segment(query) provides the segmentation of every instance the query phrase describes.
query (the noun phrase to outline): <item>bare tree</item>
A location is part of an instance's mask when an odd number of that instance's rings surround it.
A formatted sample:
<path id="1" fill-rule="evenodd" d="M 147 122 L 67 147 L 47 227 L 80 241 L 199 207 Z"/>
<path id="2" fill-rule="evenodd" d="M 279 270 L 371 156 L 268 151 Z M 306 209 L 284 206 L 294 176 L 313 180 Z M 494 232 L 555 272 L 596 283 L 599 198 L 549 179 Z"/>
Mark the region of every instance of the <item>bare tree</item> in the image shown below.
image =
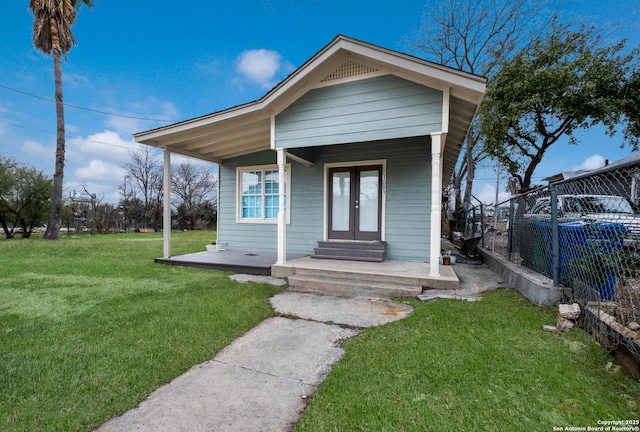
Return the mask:
<path id="1" fill-rule="evenodd" d="M 158 203 L 161 203 L 163 194 L 162 169 L 162 163 L 153 152 L 151 148 L 146 146 L 139 150 L 129 152 L 132 161 L 126 163 L 124 167 L 128 173 L 128 178 L 125 176 L 125 183 L 129 180 L 126 200 L 132 200 L 138 197 L 142 203 L 142 215 L 140 223 L 146 228 L 147 224 L 154 223 L 155 228 L 154 216 L 157 211 Z"/>
<path id="2" fill-rule="evenodd" d="M 179 219 L 186 228 L 191 229 L 195 229 L 199 218 L 207 218 L 207 215 L 202 214 L 202 210 L 207 209 L 215 208 L 215 203 L 217 198 L 215 194 L 216 188 L 216 180 L 210 168 L 204 165 L 197 165 L 189 161 L 180 164 L 172 169 L 172 191 L 176 199 L 174 205 L 177 210 Z"/>
<path id="3" fill-rule="evenodd" d="M 487 77 L 491 87 L 491 79 L 502 63 L 538 37 L 544 26 L 555 14 L 551 12 L 546 12 L 553 0 L 536 1 L 530 0 L 482 0 L 471 2 L 464 0 L 439 0 L 428 4 L 419 33 L 409 42 L 418 55 L 447 66 L 460 70 Z M 483 142 L 477 122 L 471 126 L 462 151 L 463 156 L 459 161 L 450 183 L 454 191 L 457 219 L 464 215 L 464 209 L 470 203 L 476 165 L 488 156 L 481 147 Z M 464 181 L 464 196 L 462 196 L 462 185 Z"/>

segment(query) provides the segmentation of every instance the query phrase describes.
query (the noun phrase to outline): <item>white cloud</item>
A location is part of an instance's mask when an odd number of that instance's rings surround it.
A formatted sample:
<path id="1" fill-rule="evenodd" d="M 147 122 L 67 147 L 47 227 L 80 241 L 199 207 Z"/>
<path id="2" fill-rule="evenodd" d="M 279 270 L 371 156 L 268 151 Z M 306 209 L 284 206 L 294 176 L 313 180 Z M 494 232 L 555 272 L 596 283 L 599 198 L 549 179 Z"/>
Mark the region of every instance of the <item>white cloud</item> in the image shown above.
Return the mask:
<path id="1" fill-rule="evenodd" d="M 236 71 L 252 82 L 258 83 L 261 87 L 268 89 L 272 88 L 277 82 L 276 74 L 280 71 L 285 71 L 292 68 L 289 64 L 283 61 L 282 56 L 275 51 L 265 49 L 246 50 L 238 57 Z"/>
<path id="2" fill-rule="evenodd" d="M 89 88 L 93 89 L 94 88 L 90 81 L 88 77 L 77 73 L 65 72 L 64 77 L 64 82 L 65 86 L 67 85 L 76 87 L 81 88 Z"/>
<path id="3" fill-rule="evenodd" d="M 146 102 L 137 102 L 132 105 L 136 111 L 135 113 L 127 112 L 120 113 L 131 117 L 119 116 L 108 116 L 106 123 L 107 127 L 116 131 L 120 134 L 126 136 L 139 132 L 151 129 L 172 122 L 177 122 L 180 118 L 180 113 L 172 102 L 162 102 L 155 99 L 152 99 Z M 160 122 L 150 122 L 144 118 L 150 119 L 163 120 Z M 106 108 L 105 111 L 110 112 L 115 110 Z"/>
<path id="4" fill-rule="evenodd" d="M 44 159 L 53 162 L 55 158 L 55 145 L 48 147 L 37 142 L 29 140 L 23 142 L 21 148 L 21 152 L 25 155 L 30 158 Z"/>
<path id="5" fill-rule="evenodd" d="M 122 180 L 126 174 L 126 170 L 119 166 L 97 159 L 92 159 L 87 166 L 75 170 L 75 177 L 81 180 L 92 181 L 117 182 Z"/>
<path id="6" fill-rule="evenodd" d="M 142 146 L 131 139 L 125 139 L 121 137 L 119 133 L 111 130 L 106 130 L 84 137 L 76 137 L 68 140 L 68 159 L 77 162 L 85 161 L 89 158 L 101 159 L 119 165 L 123 164 L 130 159 L 129 152 L 132 150 L 138 150 Z"/>
<path id="7" fill-rule="evenodd" d="M 495 184 L 485 183 L 481 183 L 481 191 L 474 190 L 473 195 L 479 199 L 482 203 L 491 205 L 495 203 L 496 196 L 496 189 Z M 510 198 L 510 194 L 503 189 L 498 195 L 498 204 Z M 472 200 L 474 204 L 478 203 L 474 200 Z"/>
<path id="8" fill-rule="evenodd" d="M 127 135 L 131 135 L 144 129 L 143 124 L 144 122 L 138 119 L 129 118 L 125 117 L 109 116 L 106 122 L 106 126 L 111 129 L 114 129 L 118 134 Z"/>
<path id="9" fill-rule="evenodd" d="M 592 170 L 604 166 L 605 162 L 605 158 L 599 154 L 595 154 L 585 159 L 581 164 L 577 166 L 572 168 L 571 171 L 582 170 Z"/>

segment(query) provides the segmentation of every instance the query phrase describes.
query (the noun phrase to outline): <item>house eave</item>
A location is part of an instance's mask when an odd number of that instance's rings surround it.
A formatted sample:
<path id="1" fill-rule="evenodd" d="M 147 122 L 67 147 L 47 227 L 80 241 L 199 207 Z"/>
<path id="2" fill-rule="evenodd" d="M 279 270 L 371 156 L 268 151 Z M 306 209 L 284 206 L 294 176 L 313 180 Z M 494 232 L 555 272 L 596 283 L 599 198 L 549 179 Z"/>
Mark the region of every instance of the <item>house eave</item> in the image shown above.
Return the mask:
<path id="1" fill-rule="evenodd" d="M 486 85 L 486 78 L 453 69 L 340 35 L 258 100 L 202 116 L 133 135 L 136 142 L 165 149 L 205 160 L 221 162 L 230 157 L 262 151 L 272 147 L 273 118 L 310 90 L 319 86 L 320 81 L 337 65 L 349 58 L 376 66 L 385 74 L 391 74 L 447 93 L 452 100 L 461 101 L 464 107 L 473 106 L 473 115 L 482 100 Z M 472 117 L 465 111 L 461 117 L 456 118 L 457 102 L 450 105 L 451 115 L 448 125 L 443 125 L 443 132 L 448 132 L 454 123 L 469 127 Z M 465 137 L 449 133 L 448 143 Z M 449 169 L 449 162 L 445 161 L 445 174 Z M 463 143 L 455 142 L 456 147 Z"/>

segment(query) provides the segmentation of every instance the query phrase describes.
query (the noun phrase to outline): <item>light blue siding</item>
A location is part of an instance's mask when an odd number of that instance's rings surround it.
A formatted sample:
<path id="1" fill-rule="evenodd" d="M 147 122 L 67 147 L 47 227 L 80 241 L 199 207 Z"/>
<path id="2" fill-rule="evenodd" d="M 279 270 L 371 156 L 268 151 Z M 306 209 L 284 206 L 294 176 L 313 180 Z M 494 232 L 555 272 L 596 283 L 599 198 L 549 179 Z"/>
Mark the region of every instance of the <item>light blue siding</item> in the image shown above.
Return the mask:
<path id="1" fill-rule="evenodd" d="M 289 148 L 297 148 L 420 136 L 424 136 L 442 129 L 442 92 L 390 75 L 379 77 L 312 90 L 294 103 L 276 117 L 276 139 L 278 147 Z"/>
<path id="2" fill-rule="evenodd" d="M 318 151 L 320 164 L 336 162 L 344 162 L 370 160 L 386 160 L 386 191 L 385 224 L 388 259 L 415 261 L 428 261 L 430 248 L 431 190 L 431 158 L 429 137 L 415 137 L 417 138 L 347 145 L 322 147 Z"/>
<path id="3" fill-rule="evenodd" d="M 230 250 L 265 252 L 276 252 L 277 224 L 258 224 L 236 223 L 236 167 L 242 166 L 265 165 L 276 164 L 276 153 L 269 150 L 249 155 L 232 159 L 220 165 L 219 218 L 219 226 L 218 241 L 222 248 Z"/>
<path id="4" fill-rule="evenodd" d="M 422 141 L 410 142 L 390 154 L 387 164 L 386 224 L 387 257 L 391 259 L 415 261 L 428 261 L 430 252 L 431 189 L 431 162 L 430 139 L 423 136 Z"/>
<path id="5" fill-rule="evenodd" d="M 287 253 L 311 254 L 318 241 L 323 240 L 324 224 L 323 216 L 324 206 L 324 164 L 329 163 L 374 160 L 386 160 L 386 235 L 388 259 L 427 261 L 429 257 L 430 197 L 431 185 L 430 142 L 428 137 L 415 138 L 313 148 L 315 166 L 307 167 L 291 161 L 291 209 L 290 222 L 287 226 Z M 219 241 L 227 249 L 234 250 L 275 252 L 277 248 L 277 224 L 264 224 L 236 223 L 236 167 L 254 165 L 275 164 L 276 152 L 267 151 L 252 155 L 231 159 L 220 166 L 220 214 Z"/>

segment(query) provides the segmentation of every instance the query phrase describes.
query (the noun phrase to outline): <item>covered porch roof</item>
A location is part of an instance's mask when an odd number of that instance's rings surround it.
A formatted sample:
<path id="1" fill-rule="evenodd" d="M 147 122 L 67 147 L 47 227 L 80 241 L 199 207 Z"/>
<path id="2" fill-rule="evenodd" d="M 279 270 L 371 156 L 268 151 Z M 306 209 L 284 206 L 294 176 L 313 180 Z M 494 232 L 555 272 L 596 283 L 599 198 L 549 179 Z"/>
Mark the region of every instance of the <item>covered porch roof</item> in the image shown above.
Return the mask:
<path id="1" fill-rule="evenodd" d="M 134 134 L 136 142 L 160 148 L 166 151 L 216 163 L 223 163 L 226 159 L 275 148 L 275 117 L 311 89 L 325 85 L 347 68 L 358 67 L 358 78 L 371 77 L 390 74 L 442 91 L 444 96 L 444 110 L 442 132 L 447 134 L 443 154 L 443 178 L 449 178 L 454 168 L 465 136 L 484 94 L 487 79 L 340 35 L 259 100 L 167 126 Z"/>

